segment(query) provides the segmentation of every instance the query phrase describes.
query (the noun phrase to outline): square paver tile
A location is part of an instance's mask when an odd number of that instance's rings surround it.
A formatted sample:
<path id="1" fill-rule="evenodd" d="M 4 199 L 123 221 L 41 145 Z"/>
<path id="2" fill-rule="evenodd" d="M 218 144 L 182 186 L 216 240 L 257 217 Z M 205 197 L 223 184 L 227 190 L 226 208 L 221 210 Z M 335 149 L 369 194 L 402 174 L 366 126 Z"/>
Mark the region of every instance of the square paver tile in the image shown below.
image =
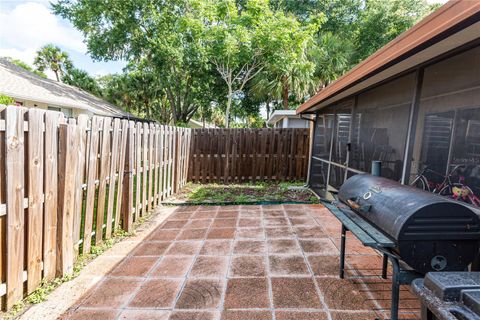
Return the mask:
<path id="1" fill-rule="evenodd" d="M 332 318 L 332 320 L 363 320 L 382 319 L 374 312 L 339 312 L 333 311 L 335 312 L 331 312 Z M 412 320 L 416 318 L 414 318 L 409 319 Z"/>
<path id="2" fill-rule="evenodd" d="M 119 319 L 122 320 L 129 320 L 133 319 L 140 320 L 168 320 L 169 318 L 170 312 L 163 310 L 124 310 L 120 315 Z"/>
<path id="3" fill-rule="evenodd" d="M 242 228 L 246 228 L 261 227 L 262 225 L 262 219 L 258 218 L 240 218 L 238 222 L 238 227 Z"/>
<path id="4" fill-rule="evenodd" d="M 169 218 L 169 220 L 187 220 L 191 217 L 193 213 L 190 212 L 186 213 L 179 212 L 177 213 L 173 213 Z"/>
<path id="5" fill-rule="evenodd" d="M 241 210 L 240 213 L 239 217 L 242 218 L 262 218 L 263 214 L 259 211 Z"/>
<path id="6" fill-rule="evenodd" d="M 158 229 L 151 231 L 153 232 L 149 235 L 148 240 L 155 241 L 166 241 L 173 240 L 176 238 L 180 231 L 179 229 L 174 229 L 176 230 L 169 229 L 165 230 L 156 228 Z"/>
<path id="7" fill-rule="evenodd" d="M 297 253 L 297 254 L 301 253 L 301 249 L 296 240 L 294 239 L 272 239 L 267 242 L 268 246 L 268 250 L 269 254 L 284 254 Z"/>
<path id="8" fill-rule="evenodd" d="M 146 275 L 150 269 L 151 269 L 158 259 L 158 257 L 131 257 L 123 260 L 111 273 L 111 275 L 116 276 L 128 276 L 141 277 Z"/>
<path id="9" fill-rule="evenodd" d="M 165 254 L 168 255 L 195 255 L 197 254 L 201 247 L 202 243 L 201 241 L 175 241 L 170 247 Z"/>
<path id="10" fill-rule="evenodd" d="M 145 281 L 130 302 L 128 307 L 139 308 L 168 308 L 172 307 L 176 296 L 181 287 L 183 280 L 159 279 L 150 279 Z"/>
<path id="11" fill-rule="evenodd" d="M 195 220 L 189 220 L 189 222 L 185 225 L 184 229 L 196 229 L 209 228 L 211 225 L 213 221 L 213 219 L 199 219 Z"/>
<path id="12" fill-rule="evenodd" d="M 238 279 L 228 279 L 228 281 L 224 304 L 224 309 L 263 308 L 269 308 L 270 306 L 268 295 L 268 287 L 266 278 L 248 278 Z"/>
<path id="13" fill-rule="evenodd" d="M 239 212 L 235 211 L 219 211 L 216 217 L 217 218 L 226 218 L 237 219 L 239 216 Z"/>
<path id="14" fill-rule="evenodd" d="M 139 244 L 136 248 L 133 253 L 133 255 L 138 256 L 159 256 L 163 255 L 167 248 L 170 246 L 171 242 L 150 241 L 146 241 Z"/>
<path id="15" fill-rule="evenodd" d="M 100 284 L 88 297 L 81 305 L 87 307 L 106 308 L 119 308 L 126 304 L 132 294 L 140 285 L 143 279 L 128 279 L 108 278 Z"/>
<path id="16" fill-rule="evenodd" d="M 234 254 L 262 254 L 266 252 L 266 245 L 265 241 L 247 240 L 237 240 L 234 245 Z"/>
<path id="17" fill-rule="evenodd" d="M 214 320 L 218 319 L 218 314 L 215 312 L 189 311 L 173 311 L 169 319 L 170 320 Z"/>
<path id="18" fill-rule="evenodd" d="M 293 226 L 304 225 L 309 225 L 313 226 L 317 225 L 316 221 L 313 218 L 309 217 L 295 217 L 293 218 L 289 218 L 290 222 Z"/>
<path id="19" fill-rule="evenodd" d="M 316 292 L 314 283 L 312 278 L 272 278 L 273 303 L 275 308 L 307 308 L 318 309 L 322 308 L 319 297 Z"/>
<path id="20" fill-rule="evenodd" d="M 261 277 L 266 276 L 266 265 L 264 256 L 233 256 L 231 264 L 229 274 L 230 277 Z"/>
<path id="21" fill-rule="evenodd" d="M 228 269 L 228 257 L 224 256 L 198 256 L 196 260 L 193 265 L 192 269 L 189 274 L 189 277 L 219 277 L 223 278 L 226 276 Z"/>
<path id="22" fill-rule="evenodd" d="M 200 255 L 229 255 L 232 247 L 233 241 L 229 240 L 206 240 L 200 252 Z"/>
<path id="23" fill-rule="evenodd" d="M 207 239 L 233 239 L 235 236 L 235 228 L 211 228 L 207 235 Z"/>
<path id="24" fill-rule="evenodd" d="M 347 269 L 350 274 L 362 276 L 381 276 L 382 270 L 382 257 L 378 255 L 346 255 L 346 259 Z M 389 274 L 391 274 L 391 266 L 389 263 L 388 269 L 386 269 L 390 271 Z"/>
<path id="25" fill-rule="evenodd" d="M 151 276 L 156 277 L 182 277 L 186 275 L 192 264 L 194 260 L 194 256 L 164 256 L 160 262 L 151 273 Z"/>
<path id="26" fill-rule="evenodd" d="M 237 220 L 235 219 L 218 219 L 218 218 L 213 220 L 212 228 L 232 228 L 236 226 L 237 222 Z"/>
<path id="27" fill-rule="evenodd" d="M 269 256 L 270 272 L 273 276 L 299 275 L 310 275 L 308 268 L 304 260 L 303 256 L 293 256 L 287 255 L 289 256 L 279 255 L 272 255 L 274 256 Z"/>
<path id="28" fill-rule="evenodd" d="M 205 239 L 208 229 L 204 228 L 206 229 L 185 229 L 181 232 L 177 238 L 177 240 L 201 240 Z"/>
<path id="29" fill-rule="evenodd" d="M 181 229 L 187 222 L 187 220 L 171 220 L 166 222 L 165 222 L 161 228 L 162 229 Z"/>
<path id="30" fill-rule="evenodd" d="M 289 223 L 287 219 L 285 218 L 267 218 L 263 220 L 266 227 L 285 226 L 289 226 Z"/>
<path id="31" fill-rule="evenodd" d="M 368 296 L 360 283 L 357 283 L 351 279 L 325 278 L 317 278 L 317 282 L 324 297 L 325 302 L 329 309 L 342 310 L 364 310 L 368 311 L 373 309 L 373 301 Z"/>
<path id="32" fill-rule="evenodd" d="M 375 255 L 377 254 L 375 250 L 369 247 L 364 246 L 361 242 L 356 239 L 352 237 L 347 236 L 346 245 L 346 254 L 350 254 L 352 255 L 356 254 Z M 336 247 L 340 249 L 340 242 L 341 244 L 340 238 L 334 238 L 333 240 Z"/>
<path id="33" fill-rule="evenodd" d="M 276 311 L 275 314 L 276 320 L 327 320 L 328 318 L 326 313 L 324 312 L 308 312 L 288 311 Z"/>
<path id="34" fill-rule="evenodd" d="M 264 216 L 267 218 L 284 218 L 285 216 L 285 212 L 282 210 L 269 210 L 264 212 Z"/>
<path id="35" fill-rule="evenodd" d="M 265 233 L 263 228 L 241 228 L 237 230 L 236 237 L 239 239 L 265 239 Z"/>
<path id="36" fill-rule="evenodd" d="M 239 311 L 227 310 L 222 313 L 221 320 L 271 320 L 272 318 L 272 313 L 269 311 L 251 311 L 243 310 Z"/>
<path id="37" fill-rule="evenodd" d="M 213 309 L 218 307 L 221 302 L 221 297 L 223 290 L 224 283 L 220 280 L 200 279 L 188 279 L 175 306 L 175 309 Z"/>
<path id="38" fill-rule="evenodd" d="M 288 227 L 266 227 L 265 229 L 266 235 L 268 239 L 285 238 L 293 238 L 296 236 L 295 235 L 292 228 Z"/>
<path id="39" fill-rule="evenodd" d="M 201 211 L 194 213 L 191 217 L 191 219 L 204 219 L 215 218 L 217 214 L 217 212 L 215 211 Z"/>
<path id="40" fill-rule="evenodd" d="M 118 314 L 118 310 L 110 309 L 89 309 L 79 308 L 66 315 L 62 316 L 61 319 L 68 320 L 112 320 L 116 319 L 116 315 Z"/>
<path id="41" fill-rule="evenodd" d="M 307 257 L 307 259 L 313 272 L 315 276 L 339 276 L 339 256 L 318 256 L 312 255 Z"/>
<path id="42" fill-rule="evenodd" d="M 311 253 L 318 254 L 331 255 L 335 255 L 339 254 L 337 249 L 331 240 L 327 238 L 321 238 L 323 239 L 309 240 L 301 240 L 299 241 L 302 248 L 306 253 L 313 254 Z"/>
<path id="43" fill-rule="evenodd" d="M 293 228 L 295 232 L 296 233 L 298 238 L 302 239 L 319 238 L 325 238 L 329 236 L 324 232 L 322 228 L 318 226 L 297 226 Z"/>

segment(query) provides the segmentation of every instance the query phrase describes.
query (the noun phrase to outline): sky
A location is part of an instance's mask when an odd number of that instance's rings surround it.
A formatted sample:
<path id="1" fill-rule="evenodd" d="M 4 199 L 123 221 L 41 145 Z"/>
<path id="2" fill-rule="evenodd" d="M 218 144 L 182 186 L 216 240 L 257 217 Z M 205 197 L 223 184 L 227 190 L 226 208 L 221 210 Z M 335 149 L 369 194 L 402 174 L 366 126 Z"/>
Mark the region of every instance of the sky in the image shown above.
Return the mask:
<path id="1" fill-rule="evenodd" d="M 121 72 L 126 63 L 122 61 L 102 62 L 94 62 L 89 55 L 81 33 L 73 27 L 71 23 L 53 14 L 50 9 L 50 0 L 0 0 L 0 57 L 7 56 L 21 60 L 33 66 L 33 60 L 38 49 L 45 44 L 52 43 L 58 46 L 69 54 L 74 63 L 77 68 L 83 69 L 95 76 Z M 430 3 L 444 3 L 448 0 L 426 0 Z M 50 78 L 54 79 L 53 73 L 46 73 Z"/>
<path id="2" fill-rule="evenodd" d="M 50 9 L 50 0 L 0 0 L 0 57 L 6 56 L 21 60 L 32 65 L 37 50 L 45 44 L 52 43 L 58 46 L 69 54 L 71 59 L 76 67 L 85 70 L 95 76 L 121 72 L 126 62 L 95 62 L 91 59 L 86 46 L 83 42 L 83 35 L 73 27 L 71 23 L 53 14 Z M 47 73 L 48 77 L 54 79 L 53 73 Z"/>

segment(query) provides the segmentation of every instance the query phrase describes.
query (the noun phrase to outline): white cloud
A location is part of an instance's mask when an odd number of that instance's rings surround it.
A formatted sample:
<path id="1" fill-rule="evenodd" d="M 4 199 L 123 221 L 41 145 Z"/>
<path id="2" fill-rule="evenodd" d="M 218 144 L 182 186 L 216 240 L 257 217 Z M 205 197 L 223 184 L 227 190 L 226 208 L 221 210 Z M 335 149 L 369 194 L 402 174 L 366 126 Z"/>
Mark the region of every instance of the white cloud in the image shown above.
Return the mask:
<path id="1" fill-rule="evenodd" d="M 52 43 L 61 46 L 64 50 L 84 53 L 88 52 L 86 46 L 82 41 L 83 37 L 81 33 L 65 23 L 58 17 L 51 13 L 48 7 L 48 2 L 27 2 L 18 4 L 10 10 L 1 9 L 0 14 L 0 56 L 9 56 L 20 59 L 32 65 L 35 53 L 40 47 L 48 43 Z"/>

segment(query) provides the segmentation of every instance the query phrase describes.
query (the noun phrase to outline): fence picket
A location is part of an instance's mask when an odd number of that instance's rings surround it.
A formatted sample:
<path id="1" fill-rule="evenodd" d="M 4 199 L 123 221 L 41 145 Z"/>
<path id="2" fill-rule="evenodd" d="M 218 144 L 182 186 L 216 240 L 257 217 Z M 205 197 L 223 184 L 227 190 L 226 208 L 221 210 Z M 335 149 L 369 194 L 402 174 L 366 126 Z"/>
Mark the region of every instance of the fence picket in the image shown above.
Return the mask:
<path id="1" fill-rule="evenodd" d="M 114 119 L 113 125 L 112 142 L 109 179 L 108 186 L 109 184 L 108 195 L 108 205 L 107 205 L 105 238 L 108 239 L 111 237 L 112 231 L 112 222 L 114 213 L 115 197 L 115 191 L 118 179 L 117 176 L 118 159 L 119 149 L 118 147 L 121 127 L 120 119 L 116 118 L 118 119 Z"/>
<path id="2" fill-rule="evenodd" d="M 100 155 L 100 162 L 99 185 L 98 189 L 97 210 L 96 223 L 95 240 L 95 244 L 98 245 L 102 243 L 103 237 L 103 229 L 105 214 L 107 179 L 110 169 L 110 143 L 111 118 L 105 117 L 103 120 L 103 125 L 101 134 Z"/>
<path id="3" fill-rule="evenodd" d="M 43 135 L 44 127 L 44 115 L 45 111 L 40 109 L 29 109 L 28 114 L 29 129 L 28 132 L 28 219 L 27 223 L 28 227 L 27 250 L 27 272 L 28 276 L 27 289 L 28 294 L 34 291 L 41 282 L 42 270 L 42 240 L 43 218 L 43 196 L 44 192 L 43 188 L 44 184 L 43 178 L 44 162 L 43 154 L 44 142 Z"/>
<path id="4" fill-rule="evenodd" d="M 57 219 L 57 276 L 62 277 L 73 273 L 74 255 L 74 242 L 73 238 L 75 201 L 75 184 L 77 169 L 77 161 L 78 159 L 76 151 L 80 140 L 80 133 L 78 127 L 74 124 L 61 124 L 59 128 L 59 193 L 58 198 L 60 204 Z"/>
<path id="5" fill-rule="evenodd" d="M 83 248 L 82 252 L 85 254 L 90 252 L 92 235 L 94 211 L 94 207 L 96 188 L 96 182 L 95 184 L 97 170 L 99 130 L 102 120 L 98 117 L 94 116 L 91 121 L 90 136 L 90 143 L 88 153 L 87 183 L 87 189 L 85 209 L 84 231 L 83 236 Z"/>
<path id="6" fill-rule="evenodd" d="M 23 203 L 24 195 L 24 132 L 23 123 L 24 109 L 11 106 L 6 108 L 5 113 L 5 118 L 6 122 L 5 127 L 6 151 L 5 158 L 6 164 L 5 168 L 6 184 L 7 223 L 6 256 L 6 278 L 7 292 L 6 303 L 7 309 L 11 308 L 17 301 L 23 299 L 23 272 L 24 250 L 24 207 Z"/>

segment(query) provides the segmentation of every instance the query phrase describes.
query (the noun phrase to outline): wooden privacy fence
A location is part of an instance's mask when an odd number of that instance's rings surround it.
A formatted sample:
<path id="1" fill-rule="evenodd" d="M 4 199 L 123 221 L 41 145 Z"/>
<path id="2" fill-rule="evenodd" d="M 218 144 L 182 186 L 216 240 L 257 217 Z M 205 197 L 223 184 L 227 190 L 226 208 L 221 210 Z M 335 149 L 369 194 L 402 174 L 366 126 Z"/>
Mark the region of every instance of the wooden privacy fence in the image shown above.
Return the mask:
<path id="1" fill-rule="evenodd" d="M 309 129 L 263 129 L 193 129 L 192 138 L 188 180 L 202 183 L 221 182 L 225 183 L 234 182 L 279 181 L 305 180 L 307 174 L 309 157 Z"/>
<path id="2" fill-rule="evenodd" d="M 92 244 L 99 245 L 121 226 L 125 231 L 131 231 L 133 222 L 148 211 L 156 207 L 161 200 L 174 193 L 186 183 L 191 130 L 187 129 L 160 125 L 149 122 L 137 122 L 117 118 L 80 116 L 76 119 L 67 119 L 59 112 L 10 106 L 3 109 L 0 116 L 0 293 L 3 308 L 7 309 L 37 288 L 42 281 L 71 274 L 78 254 L 90 252 Z"/>

